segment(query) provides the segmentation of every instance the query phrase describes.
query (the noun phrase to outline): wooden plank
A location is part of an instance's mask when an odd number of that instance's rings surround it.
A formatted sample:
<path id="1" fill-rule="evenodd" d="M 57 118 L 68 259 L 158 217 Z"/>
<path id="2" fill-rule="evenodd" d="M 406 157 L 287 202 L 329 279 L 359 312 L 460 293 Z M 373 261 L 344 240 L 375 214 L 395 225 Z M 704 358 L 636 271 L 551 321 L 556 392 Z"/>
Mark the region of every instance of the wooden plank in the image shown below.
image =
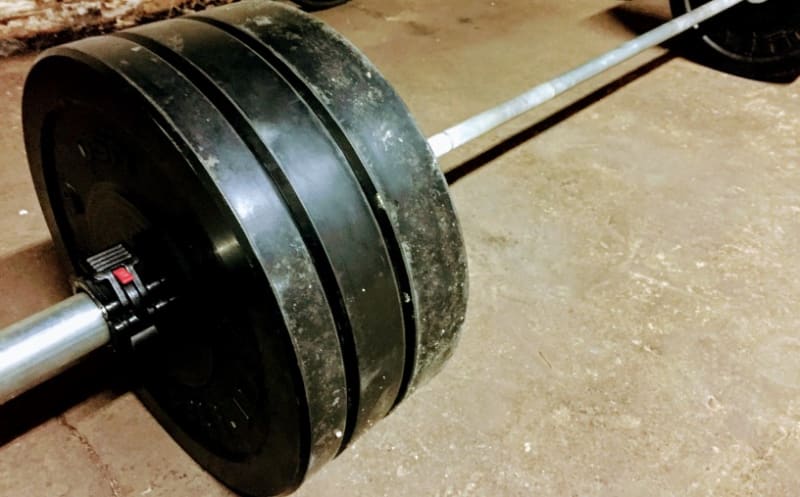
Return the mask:
<path id="1" fill-rule="evenodd" d="M 232 2 L 231 0 L 19 0 L 0 0 L 0 57 L 36 50 L 82 37 L 120 29 L 155 20 L 181 15 L 189 11 L 203 10 L 206 6 Z"/>

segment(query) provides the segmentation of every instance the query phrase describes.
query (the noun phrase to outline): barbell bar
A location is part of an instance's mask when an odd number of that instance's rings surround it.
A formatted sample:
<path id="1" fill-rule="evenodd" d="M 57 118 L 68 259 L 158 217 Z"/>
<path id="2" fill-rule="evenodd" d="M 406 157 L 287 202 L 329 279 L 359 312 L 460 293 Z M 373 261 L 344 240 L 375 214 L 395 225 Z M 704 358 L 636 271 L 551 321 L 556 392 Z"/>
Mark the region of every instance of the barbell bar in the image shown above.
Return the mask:
<path id="1" fill-rule="evenodd" d="M 76 321 L 72 316 L 65 318 L 73 310 L 78 317 L 86 314 L 86 297 L 65 301 L 0 331 L 0 404 L 54 376 L 68 364 L 109 342 L 111 334 L 97 321 L 99 309 L 93 315 Z M 631 58 L 684 32 L 696 25 L 746 0 L 715 0 L 672 20 L 570 71 L 532 88 L 512 99 L 452 126 L 428 138 L 428 144 L 438 158 L 500 126 Z M 25 362 L 48 364 L 49 366 L 36 368 L 25 374 L 20 373 L 20 357 L 26 357 Z"/>
<path id="2" fill-rule="evenodd" d="M 254 495 L 273 495 L 292 490 L 442 367 L 454 348 L 467 306 L 466 253 L 446 185 L 435 159 L 622 62 L 741 4 L 757 8 L 756 0 L 712 0 L 579 67 L 425 140 L 397 95 L 366 58 L 338 34 L 298 10 L 267 2 L 244 2 L 51 49 L 41 56 L 28 76 L 22 105 L 26 147 L 36 189 L 56 245 L 74 271 L 75 296 L 0 331 L 0 404 L 50 378 L 92 350 L 110 344 L 141 377 L 140 398 L 183 447 L 210 472 L 237 491 Z"/>
<path id="3" fill-rule="evenodd" d="M 713 0 L 642 35 L 623 44 L 612 50 L 544 83 L 538 85 L 506 102 L 471 117 L 429 138 L 428 143 L 438 158 L 525 113 L 553 99 L 580 84 L 595 77 L 645 51 L 660 44 L 747 0 Z"/>

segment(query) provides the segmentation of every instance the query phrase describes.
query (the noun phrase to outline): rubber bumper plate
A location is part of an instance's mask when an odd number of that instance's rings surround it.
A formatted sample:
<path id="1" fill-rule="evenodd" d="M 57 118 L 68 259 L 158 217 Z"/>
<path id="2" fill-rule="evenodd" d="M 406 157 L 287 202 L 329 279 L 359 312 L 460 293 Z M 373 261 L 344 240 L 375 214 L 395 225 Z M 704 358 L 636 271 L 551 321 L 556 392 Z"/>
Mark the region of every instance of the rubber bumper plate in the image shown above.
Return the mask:
<path id="1" fill-rule="evenodd" d="M 149 409 L 192 457 L 229 486 L 248 495 L 274 495 L 289 492 L 386 414 L 411 391 L 438 372 L 453 350 L 466 312 L 466 254 L 446 183 L 425 140 L 401 100 L 373 65 L 343 38 L 308 15 L 286 5 L 259 1 L 243 2 L 49 50 L 37 61 L 26 83 L 23 106 L 26 145 L 34 181 L 53 237 L 75 273 L 81 274 L 84 258 L 122 242 L 165 279 L 175 299 L 158 318 L 156 338 L 133 352 L 130 362 L 141 379 L 140 396 Z"/>
<path id="2" fill-rule="evenodd" d="M 299 485 L 311 461 L 321 464 L 337 454 L 346 425 L 346 380 L 338 335 L 327 298 L 303 239 L 280 195 L 256 157 L 220 113 L 188 80 L 156 55 L 127 40 L 115 37 L 89 39 L 49 51 L 34 67 L 26 83 L 23 106 L 27 150 L 36 187 L 52 232 L 77 272 L 83 258 L 120 241 L 134 247 L 157 245 L 161 250 L 149 250 L 142 257 L 172 271 L 167 278 L 177 289 L 176 306 L 158 324 L 160 345 L 136 361 L 142 375 L 142 399 L 177 441 L 209 471 L 240 492 L 258 495 L 281 494 Z M 140 239 L 160 241 L 141 244 Z"/>
<path id="3" fill-rule="evenodd" d="M 415 388 L 437 373 L 452 353 L 465 315 L 467 288 L 467 269 L 464 245 L 445 180 L 426 141 L 403 102 L 373 64 L 338 33 L 302 12 L 279 3 L 252 1 L 213 9 L 189 18 L 209 23 L 235 37 L 272 64 L 283 77 L 289 80 L 326 125 L 347 157 L 365 192 L 381 227 L 396 270 L 405 305 L 408 355 L 408 366 L 402 394 Z"/>
<path id="4" fill-rule="evenodd" d="M 795 0 L 770 0 L 758 3 L 747 1 L 703 23 L 689 33 L 695 40 L 690 56 L 713 67 L 735 74 L 750 78 L 772 81 L 791 81 L 800 74 L 800 4 Z M 671 0 L 672 13 L 677 16 L 697 8 L 709 0 Z"/>

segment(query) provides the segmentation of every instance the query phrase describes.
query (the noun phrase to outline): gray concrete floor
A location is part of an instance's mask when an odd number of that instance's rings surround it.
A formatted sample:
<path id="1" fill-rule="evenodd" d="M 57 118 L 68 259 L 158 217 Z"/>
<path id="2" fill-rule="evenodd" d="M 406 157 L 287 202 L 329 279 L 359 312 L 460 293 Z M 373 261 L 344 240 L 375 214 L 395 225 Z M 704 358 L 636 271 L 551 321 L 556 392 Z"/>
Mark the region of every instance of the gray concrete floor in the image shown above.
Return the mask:
<path id="1" fill-rule="evenodd" d="M 489 495 L 586 496 L 791 496 L 800 490 L 800 192 L 800 85 L 775 86 L 721 74 L 656 50 L 473 144 L 443 161 L 443 169 L 456 170 L 452 190 L 461 218 L 470 256 L 471 295 L 469 313 L 460 348 L 444 372 L 299 490 L 301 496 L 450 496 Z M 667 0 L 501 0 L 478 2 L 403 0 L 355 0 L 348 5 L 318 14 L 361 47 L 396 85 L 427 134 L 496 103 L 631 36 L 631 27 L 620 21 L 620 9 L 665 17 Z M 92 369 L 83 368 L 61 387 L 34 394 L 28 404 L 44 406 L 38 417 L 31 408 L 0 411 L 0 495 L 19 496 L 220 496 L 229 494 L 182 453 L 131 394 L 110 390 Z M 19 125 L 20 86 L 32 57 L 0 61 L 0 326 L 67 295 L 28 176 Z M 602 98 L 585 96 L 615 80 Z M 519 130 L 522 135 L 498 149 L 492 147 Z"/>

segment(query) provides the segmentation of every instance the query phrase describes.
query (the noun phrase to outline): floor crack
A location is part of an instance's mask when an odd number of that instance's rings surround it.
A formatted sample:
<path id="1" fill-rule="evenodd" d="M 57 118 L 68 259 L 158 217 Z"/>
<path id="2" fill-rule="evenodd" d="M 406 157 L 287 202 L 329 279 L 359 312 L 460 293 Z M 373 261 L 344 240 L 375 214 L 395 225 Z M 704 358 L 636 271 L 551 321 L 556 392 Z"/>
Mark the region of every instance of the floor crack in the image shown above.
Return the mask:
<path id="1" fill-rule="evenodd" d="M 87 452 L 90 460 L 95 467 L 99 470 L 101 474 L 108 484 L 114 497 L 121 497 L 122 494 L 119 482 L 113 475 L 109 465 L 105 463 L 85 435 L 80 432 L 77 427 L 70 423 L 63 414 L 58 417 L 58 422 L 69 430 L 70 434 L 74 437 Z"/>

